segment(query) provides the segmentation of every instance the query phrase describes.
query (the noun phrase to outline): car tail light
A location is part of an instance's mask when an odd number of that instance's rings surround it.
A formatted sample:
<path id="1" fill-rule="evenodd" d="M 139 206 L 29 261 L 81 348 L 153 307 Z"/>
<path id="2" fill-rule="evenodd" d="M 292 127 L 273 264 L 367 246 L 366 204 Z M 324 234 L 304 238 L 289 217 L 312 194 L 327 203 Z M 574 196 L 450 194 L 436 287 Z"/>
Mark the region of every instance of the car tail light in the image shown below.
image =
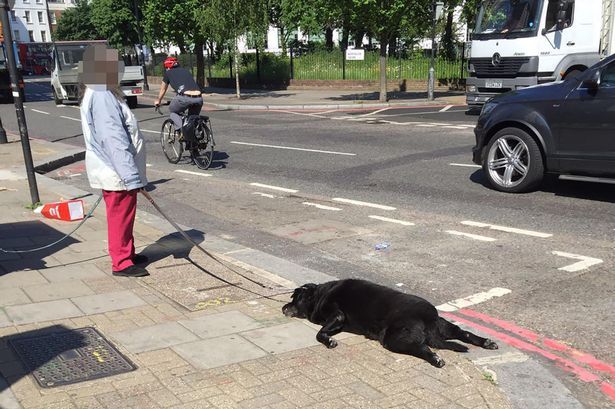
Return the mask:
<path id="1" fill-rule="evenodd" d="M 141 88 L 133 88 L 132 90 L 132 94 L 142 94 L 143 92 Z"/>

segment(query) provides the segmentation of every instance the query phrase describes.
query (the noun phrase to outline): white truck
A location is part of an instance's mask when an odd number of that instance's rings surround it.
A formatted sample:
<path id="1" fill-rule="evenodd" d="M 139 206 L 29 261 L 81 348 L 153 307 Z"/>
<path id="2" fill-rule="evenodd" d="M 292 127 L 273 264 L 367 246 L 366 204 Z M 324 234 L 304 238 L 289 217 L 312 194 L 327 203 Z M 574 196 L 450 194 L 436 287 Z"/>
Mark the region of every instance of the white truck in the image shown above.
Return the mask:
<path id="1" fill-rule="evenodd" d="M 469 74 L 466 80 L 466 102 L 471 109 L 479 107 L 492 97 L 498 94 L 543 83 L 562 80 L 580 73 L 601 59 L 615 52 L 615 0 L 487 0 L 482 3 L 472 35 L 468 68 Z"/>
<path id="2" fill-rule="evenodd" d="M 97 43 L 107 43 L 104 41 L 66 41 L 62 42 L 55 42 L 53 46 L 53 51 L 51 81 L 53 95 L 55 103 L 59 105 L 66 101 L 77 101 L 79 97 L 79 78 L 78 67 L 79 63 L 83 58 L 83 54 L 87 46 Z M 133 108 L 137 106 L 137 97 L 143 94 L 144 73 L 141 66 L 126 66 L 119 84 L 129 106 Z"/>

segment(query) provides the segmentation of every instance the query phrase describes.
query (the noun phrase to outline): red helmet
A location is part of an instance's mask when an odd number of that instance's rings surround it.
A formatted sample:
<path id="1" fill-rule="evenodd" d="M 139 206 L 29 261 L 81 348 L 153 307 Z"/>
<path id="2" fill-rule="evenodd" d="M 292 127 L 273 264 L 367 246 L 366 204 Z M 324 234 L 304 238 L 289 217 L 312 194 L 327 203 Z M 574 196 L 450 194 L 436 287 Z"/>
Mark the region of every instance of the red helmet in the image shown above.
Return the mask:
<path id="1" fill-rule="evenodd" d="M 177 58 L 173 57 L 169 57 L 167 58 L 166 58 L 163 64 L 166 70 L 167 69 L 174 68 L 174 67 L 178 66 L 178 62 Z"/>

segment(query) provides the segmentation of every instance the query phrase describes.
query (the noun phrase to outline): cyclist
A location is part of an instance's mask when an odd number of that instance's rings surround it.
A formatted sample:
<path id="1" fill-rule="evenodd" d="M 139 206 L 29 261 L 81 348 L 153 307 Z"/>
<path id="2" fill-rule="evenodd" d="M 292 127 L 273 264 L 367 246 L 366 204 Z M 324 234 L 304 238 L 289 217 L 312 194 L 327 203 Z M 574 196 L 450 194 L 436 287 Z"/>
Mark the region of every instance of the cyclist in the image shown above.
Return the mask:
<path id="1" fill-rule="evenodd" d="M 165 71 L 162 82 L 158 98 L 154 105 L 159 106 L 170 84 L 177 94 L 172 100 L 169 107 L 170 117 L 174 124 L 176 134 L 182 131 L 182 121 L 181 114 L 187 110 L 190 115 L 198 115 L 202 109 L 203 101 L 202 94 L 200 88 L 188 70 L 179 66 L 178 58 L 172 57 L 168 57 L 164 62 Z"/>

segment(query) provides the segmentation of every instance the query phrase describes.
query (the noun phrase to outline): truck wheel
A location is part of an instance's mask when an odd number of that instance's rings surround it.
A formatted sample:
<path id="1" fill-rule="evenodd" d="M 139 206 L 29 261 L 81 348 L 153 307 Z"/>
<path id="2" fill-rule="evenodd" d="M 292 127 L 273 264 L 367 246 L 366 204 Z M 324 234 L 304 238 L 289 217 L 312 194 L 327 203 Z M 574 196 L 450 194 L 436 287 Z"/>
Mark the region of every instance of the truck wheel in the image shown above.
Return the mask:
<path id="1" fill-rule="evenodd" d="M 127 103 L 127 105 L 132 109 L 137 108 L 138 104 L 137 98 L 136 96 L 126 97 Z"/>
<path id="2" fill-rule="evenodd" d="M 491 186 L 497 190 L 510 193 L 521 193 L 533 190 L 541 183 L 544 176 L 544 164 L 540 148 L 532 137 L 523 130 L 516 128 L 505 128 L 496 133 L 487 146 L 486 154 L 483 160 L 483 170 Z"/>
<path id="3" fill-rule="evenodd" d="M 567 72 L 563 78 L 564 79 L 571 79 L 579 76 L 582 72 L 583 71 L 576 69 L 570 70 L 572 71 Z"/>

